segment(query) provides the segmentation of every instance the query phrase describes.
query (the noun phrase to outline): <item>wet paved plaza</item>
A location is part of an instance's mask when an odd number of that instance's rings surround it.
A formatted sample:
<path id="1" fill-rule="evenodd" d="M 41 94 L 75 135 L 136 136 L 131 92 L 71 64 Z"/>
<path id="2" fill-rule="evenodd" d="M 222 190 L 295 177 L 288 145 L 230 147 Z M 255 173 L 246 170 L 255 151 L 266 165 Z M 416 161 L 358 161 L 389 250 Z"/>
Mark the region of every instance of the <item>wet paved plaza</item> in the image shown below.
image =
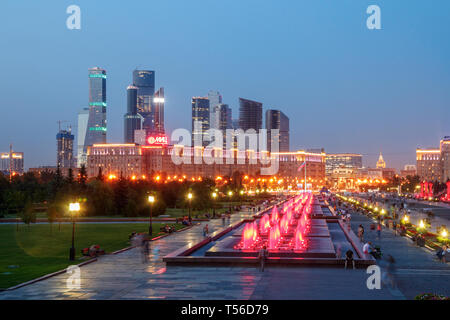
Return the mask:
<path id="1" fill-rule="evenodd" d="M 400 290 L 385 288 L 378 290 L 369 290 L 366 285 L 367 275 L 365 269 L 349 270 L 333 267 L 269 267 L 262 273 L 255 267 L 190 267 L 186 266 L 166 267 L 162 260 L 163 256 L 191 242 L 194 243 L 203 238 L 202 231 L 204 223 L 185 231 L 168 236 L 152 243 L 149 263 L 142 263 L 139 249 L 129 250 L 116 255 L 104 255 L 96 262 L 81 267 L 81 283 L 79 289 L 68 288 L 66 282 L 69 274 L 63 274 L 15 290 L 0 292 L 0 299 L 402 299 L 414 297 L 414 287 L 418 282 L 418 288 L 429 285 L 432 280 L 437 289 L 440 282 L 449 283 L 450 277 L 450 268 L 434 261 L 432 256 L 421 249 L 411 246 L 404 261 L 398 256 L 399 268 Z M 389 237 L 390 230 L 382 232 L 387 246 L 393 241 L 399 249 L 404 239 Z M 211 232 L 223 228 L 221 218 L 208 222 Z M 231 223 L 250 216 L 248 211 L 232 215 Z M 355 216 L 353 222 L 355 229 L 360 222 L 369 223 L 362 216 L 360 221 Z M 412 269 L 417 267 L 422 271 L 418 273 Z M 426 262 L 417 263 L 425 258 Z M 409 277 L 415 281 L 408 282 Z"/>

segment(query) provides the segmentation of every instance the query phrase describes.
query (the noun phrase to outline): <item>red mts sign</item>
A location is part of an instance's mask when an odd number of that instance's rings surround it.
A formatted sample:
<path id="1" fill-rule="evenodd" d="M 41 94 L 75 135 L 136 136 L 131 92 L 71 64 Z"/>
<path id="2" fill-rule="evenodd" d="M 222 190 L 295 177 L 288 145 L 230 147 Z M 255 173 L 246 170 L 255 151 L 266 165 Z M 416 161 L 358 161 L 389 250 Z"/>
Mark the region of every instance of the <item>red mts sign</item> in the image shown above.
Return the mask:
<path id="1" fill-rule="evenodd" d="M 163 146 L 168 145 L 168 140 L 167 136 L 163 135 L 159 135 L 155 136 L 150 136 L 146 138 L 148 145 L 155 146 Z"/>

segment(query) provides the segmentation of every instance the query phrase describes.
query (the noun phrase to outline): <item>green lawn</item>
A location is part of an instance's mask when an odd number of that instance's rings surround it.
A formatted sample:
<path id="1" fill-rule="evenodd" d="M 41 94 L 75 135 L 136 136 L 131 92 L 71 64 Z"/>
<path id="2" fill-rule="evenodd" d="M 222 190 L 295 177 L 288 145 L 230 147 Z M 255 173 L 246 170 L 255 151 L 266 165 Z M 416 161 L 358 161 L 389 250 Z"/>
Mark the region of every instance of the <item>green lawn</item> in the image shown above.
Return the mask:
<path id="1" fill-rule="evenodd" d="M 61 231 L 58 230 L 58 225 L 54 223 L 52 232 L 50 232 L 50 225 L 46 224 L 32 225 L 28 227 L 20 224 L 19 231 L 16 231 L 16 225 L 0 225 L 0 288 L 4 289 L 18 284 L 65 268 L 70 265 L 82 262 L 81 255 L 81 249 L 97 243 L 108 253 L 130 246 L 128 239 L 129 234 L 134 231 L 139 232 L 148 232 L 148 223 L 116 223 L 114 224 L 77 224 L 75 236 L 76 261 L 72 262 L 68 260 L 72 228 L 72 224 L 61 224 Z M 153 223 L 153 236 L 157 237 L 160 227 L 164 224 Z M 177 229 L 183 228 L 182 224 L 177 224 Z"/>

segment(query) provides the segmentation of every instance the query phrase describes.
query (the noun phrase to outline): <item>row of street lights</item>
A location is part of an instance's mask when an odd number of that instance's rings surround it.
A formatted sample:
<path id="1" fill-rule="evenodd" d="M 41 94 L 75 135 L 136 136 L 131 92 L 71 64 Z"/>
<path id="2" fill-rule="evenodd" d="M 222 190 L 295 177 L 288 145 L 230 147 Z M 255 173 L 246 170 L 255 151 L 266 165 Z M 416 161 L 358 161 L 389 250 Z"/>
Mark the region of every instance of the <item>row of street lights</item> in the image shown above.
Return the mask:
<path id="1" fill-rule="evenodd" d="M 75 258 L 75 247 L 74 243 L 75 231 L 75 218 L 76 214 L 80 211 L 81 207 L 80 208 L 80 203 L 69 203 L 69 211 L 71 215 L 72 221 L 72 245 L 69 251 L 69 260 L 74 262 Z M 152 223 L 153 205 L 156 200 L 155 196 L 149 194 L 148 201 L 150 205 L 149 231 L 148 231 L 150 238 L 152 235 Z M 189 206 L 189 223 L 192 223 L 192 219 L 191 215 L 193 194 L 190 191 L 187 195 Z M 214 202 L 218 196 L 218 192 L 212 192 L 211 196 L 212 196 Z M 233 192 L 229 190 L 228 195 L 230 198 L 233 196 Z M 241 189 L 240 193 L 241 197 L 245 192 Z M 232 212 L 232 206 L 230 201 L 230 215 Z M 215 204 L 213 207 L 213 214 L 215 217 Z"/>

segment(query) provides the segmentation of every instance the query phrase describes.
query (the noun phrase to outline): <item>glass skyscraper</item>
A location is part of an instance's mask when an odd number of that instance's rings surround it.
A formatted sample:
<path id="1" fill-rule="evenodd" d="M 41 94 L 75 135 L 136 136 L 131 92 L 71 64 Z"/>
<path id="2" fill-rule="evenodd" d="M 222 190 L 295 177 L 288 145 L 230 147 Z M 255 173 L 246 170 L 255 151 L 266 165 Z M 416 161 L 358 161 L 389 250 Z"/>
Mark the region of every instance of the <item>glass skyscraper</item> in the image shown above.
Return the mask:
<path id="1" fill-rule="evenodd" d="M 245 131 L 249 129 L 254 129 L 257 133 L 262 127 L 262 103 L 246 99 L 239 98 L 239 128 Z"/>
<path id="2" fill-rule="evenodd" d="M 134 86 L 128 86 L 127 91 L 127 112 L 124 116 L 124 143 L 135 143 L 135 130 L 141 130 L 141 124 L 142 118 L 137 112 L 137 97 L 138 87 Z"/>
<path id="3" fill-rule="evenodd" d="M 195 145 L 194 141 L 201 136 L 203 146 L 207 146 L 209 143 L 206 133 L 207 130 L 211 128 L 209 127 L 210 121 L 210 100 L 206 97 L 193 97 L 192 100 L 192 145 Z M 196 128 L 194 125 L 195 122 L 197 122 L 199 126 Z"/>
<path id="4" fill-rule="evenodd" d="M 106 122 L 106 109 L 107 105 L 106 100 L 106 70 L 97 67 L 95 68 L 89 69 L 89 112 L 88 123 L 87 125 L 83 152 L 87 154 L 87 147 L 96 144 L 106 143 L 106 133 L 107 129 Z"/>
<path id="5" fill-rule="evenodd" d="M 271 149 L 272 140 L 277 138 L 272 135 L 271 129 L 278 129 L 279 131 L 278 137 L 279 145 L 279 152 L 289 152 L 289 119 L 282 111 L 278 110 L 267 110 L 265 118 L 266 123 L 267 135 L 267 147 L 270 152 Z"/>
<path id="6" fill-rule="evenodd" d="M 213 129 L 219 129 L 219 121 L 217 113 L 217 109 L 216 107 L 220 104 L 222 104 L 222 97 L 218 91 L 209 90 L 208 94 L 208 98 L 210 103 L 210 128 Z"/>
<path id="7" fill-rule="evenodd" d="M 142 129 L 146 130 L 147 135 L 158 133 L 164 133 L 164 87 L 155 92 L 155 71 L 151 70 L 133 70 L 133 84 L 137 89 L 137 113 L 143 118 Z"/>
<path id="8" fill-rule="evenodd" d="M 78 116 L 77 137 L 77 167 L 81 167 L 82 163 L 86 165 L 87 160 L 86 156 L 86 152 L 84 151 L 85 147 L 85 141 L 86 135 L 89 116 L 89 108 L 84 108 L 78 112 Z"/>
<path id="9" fill-rule="evenodd" d="M 74 166 L 73 150 L 74 134 L 73 136 L 70 129 L 68 130 L 60 130 L 56 136 L 57 142 L 57 166 L 64 168 L 73 168 Z"/>

